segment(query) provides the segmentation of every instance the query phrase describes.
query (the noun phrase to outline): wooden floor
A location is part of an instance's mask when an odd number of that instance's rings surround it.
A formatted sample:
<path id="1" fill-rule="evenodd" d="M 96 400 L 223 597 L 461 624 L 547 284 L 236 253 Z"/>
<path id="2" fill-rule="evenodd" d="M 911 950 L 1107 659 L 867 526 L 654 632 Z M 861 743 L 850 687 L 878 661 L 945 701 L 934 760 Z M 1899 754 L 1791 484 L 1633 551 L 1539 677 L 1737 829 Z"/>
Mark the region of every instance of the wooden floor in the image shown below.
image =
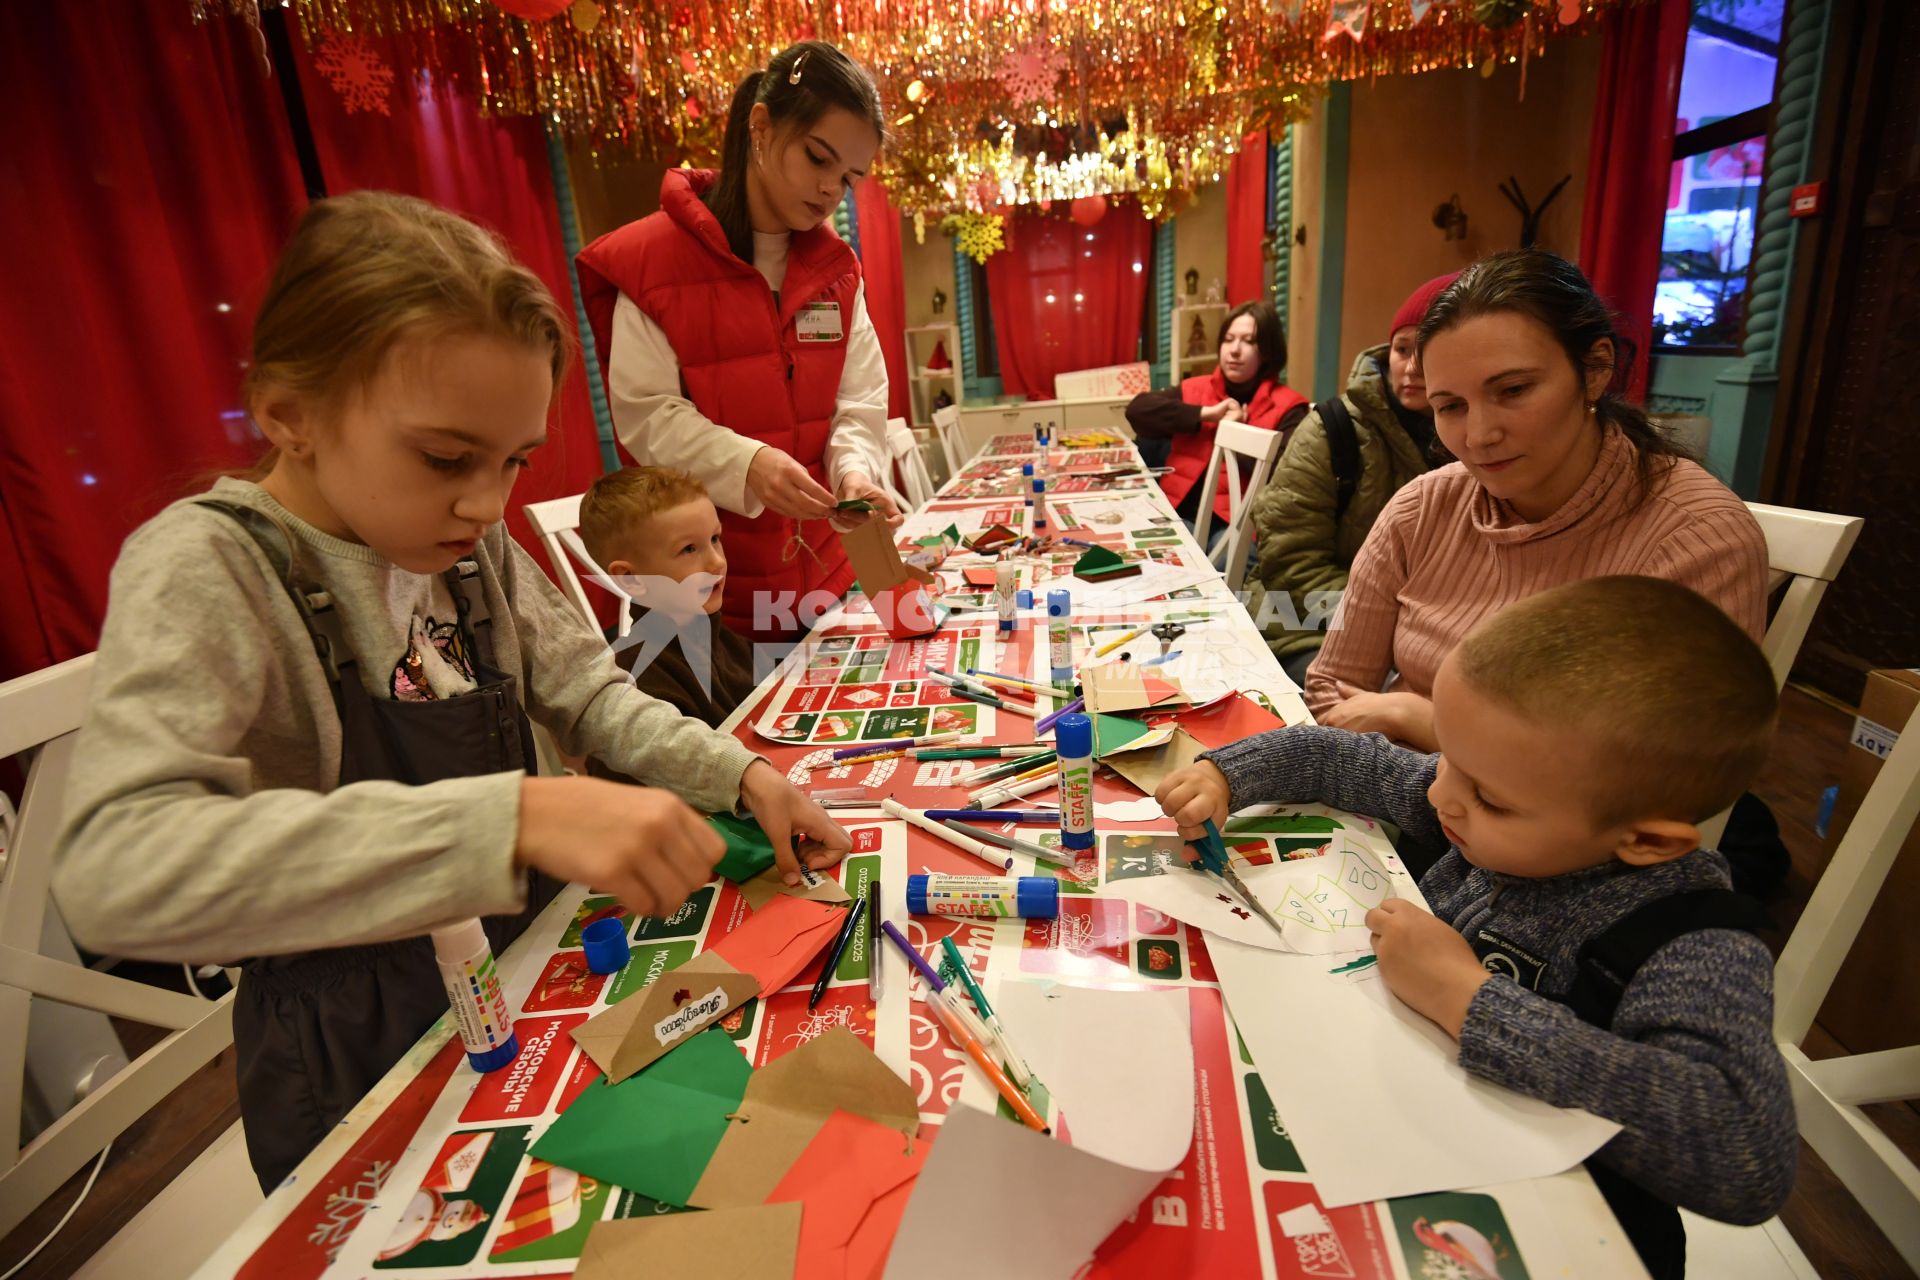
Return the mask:
<path id="1" fill-rule="evenodd" d="M 17 1280 L 68 1276 L 237 1118 L 232 1054 L 230 1050 L 179 1089 L 118 1141 L 89 1198 L 61 1233 Z M 1779 897 L 1769 905 L 1785 930 L 1798 918 L 1825 858 L 1812 826 L 1822 792 L 1836 779 L 1852 723 L 1853 711 L 1791 686 L 1782 705 L 1782 729 L 1769 764 L 1753 790 L 1773 809 L 1793 859 L 1793 871 Z M 1831 1280 L 1896 1280 L 1913 1275 L 1883 1236 L 1815 1154 L 1802 1143 L 1799 1183 L 1781 1217 L 1821 1277 Z M 12 1265 L 59 1220 L 85 1180 L 85 1169 L 0 1245 L 0 1273 Z M 1903 1149 L 1920 1160 L 1920 1114 L 1902 1104 L 1867 1108 Z M 1811 1057 L 1831 1056 L 1839 1049 L 1817 1026 L 1806 1047 Z M 130 1053 L 142 1050 L 155 1034 L 148 1028 L 122 1027 Z M 1771 940 L 1777 951 L 1785 933 Z"/>

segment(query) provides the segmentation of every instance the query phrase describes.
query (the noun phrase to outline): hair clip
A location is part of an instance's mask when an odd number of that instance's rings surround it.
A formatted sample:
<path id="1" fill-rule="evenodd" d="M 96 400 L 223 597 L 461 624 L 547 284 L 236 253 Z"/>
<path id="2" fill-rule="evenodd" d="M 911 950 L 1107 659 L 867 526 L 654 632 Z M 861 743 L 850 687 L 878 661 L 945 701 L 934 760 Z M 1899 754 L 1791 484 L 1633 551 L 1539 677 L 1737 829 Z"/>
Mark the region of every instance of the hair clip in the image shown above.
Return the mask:
<path id="1" fill-rule="evenodd" d="M 787 77 L 787 82 L 791 85 L 798 85 L 801 81 L 804 64 L 811 51 L 805 50 L 798 54 Z"/>

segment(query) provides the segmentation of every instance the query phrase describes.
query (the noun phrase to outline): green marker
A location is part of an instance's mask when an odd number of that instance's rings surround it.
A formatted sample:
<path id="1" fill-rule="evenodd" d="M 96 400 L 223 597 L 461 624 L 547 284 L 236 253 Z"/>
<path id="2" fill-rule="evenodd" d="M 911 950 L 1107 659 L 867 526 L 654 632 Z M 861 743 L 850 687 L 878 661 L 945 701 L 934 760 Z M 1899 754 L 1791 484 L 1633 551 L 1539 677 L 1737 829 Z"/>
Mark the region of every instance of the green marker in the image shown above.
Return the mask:
<path id="1" fill-rule="evenodd" d="M 1011 1044 L 1003 1025 L 991 1008 L 986 997 L 951 937 L 942 938 L 942 949 L 957 970 L 959 979 L 979 1012 L 982 1020 L 992 1034 L 1009 1073 L 1021 1088 L 1027 1088 L 1033 1080 L 1033 1073 Z"/>

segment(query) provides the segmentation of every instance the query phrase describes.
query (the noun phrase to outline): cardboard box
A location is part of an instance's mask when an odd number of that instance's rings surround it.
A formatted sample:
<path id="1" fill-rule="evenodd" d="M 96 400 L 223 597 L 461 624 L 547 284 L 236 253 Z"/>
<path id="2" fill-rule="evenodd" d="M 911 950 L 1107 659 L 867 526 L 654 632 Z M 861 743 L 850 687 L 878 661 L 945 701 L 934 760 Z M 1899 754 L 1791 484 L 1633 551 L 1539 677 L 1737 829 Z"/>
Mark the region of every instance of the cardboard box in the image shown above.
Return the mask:
<path id="1" fill-rule="evenodd" d="M 1910 917 L 1913 904 L 1920 901 L 1920 825 L 1908 835 L 1816 1020 L 1853 1054 L 1920 1044 L 1920 930 L 1914 930 Z M 1920 668 L 1877 670 L 1869 674 L 1838 783 L 1839 791 L 1829 835 L 1828 856 L 1836 849 L 1897 738 L 1920 703 Z M 1920 732 L 1920 722 L 1913 722 L 1911 731 Z"/>

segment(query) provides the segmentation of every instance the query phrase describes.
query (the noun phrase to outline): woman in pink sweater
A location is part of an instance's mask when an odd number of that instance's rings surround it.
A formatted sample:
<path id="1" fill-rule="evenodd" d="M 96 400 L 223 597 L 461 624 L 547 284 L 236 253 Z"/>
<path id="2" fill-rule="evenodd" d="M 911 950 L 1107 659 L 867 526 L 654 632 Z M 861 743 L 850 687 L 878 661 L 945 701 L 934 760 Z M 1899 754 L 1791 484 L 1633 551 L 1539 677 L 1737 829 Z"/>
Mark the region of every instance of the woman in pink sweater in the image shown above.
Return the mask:
<path id="1" fill-rule="evenodd" d="M 1435 749 L 1429 695 L 1440 661 L 1473 626 L 1508 603 L 1567 582 L 1615 573 L 1653 576 L 1683 584 L 1714 602 L 1757 639 L 1765 629 L 1767 554 L 1762 532 L 1741 499 L 1660 435 L 1641 410 L 1611 393 L 1627 360 L 1606 308 L 1576 266 L 1548 252 L 1529 250 L 1494 255 L 1473 265 L 1433 301 L 1418 331 L 1422 366 L 1439 438 L 1460 461 L 1416 478 L 1392 497 L 1355 559 L 1341 607 L 1307 682 L 1307 702 L 1321 724 L 1377 732 L 1422 750 Z"/>

